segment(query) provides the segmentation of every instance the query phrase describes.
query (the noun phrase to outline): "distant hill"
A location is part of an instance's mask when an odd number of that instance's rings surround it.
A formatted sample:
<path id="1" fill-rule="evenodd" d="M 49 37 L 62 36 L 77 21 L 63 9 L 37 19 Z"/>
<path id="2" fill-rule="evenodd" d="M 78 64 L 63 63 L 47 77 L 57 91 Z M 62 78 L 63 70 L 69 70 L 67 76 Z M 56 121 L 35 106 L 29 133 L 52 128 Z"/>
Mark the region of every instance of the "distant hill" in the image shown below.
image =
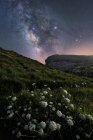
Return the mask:
<path id="1" fill-rule="evenodd" d="M 55 55 L 48 57 L 46 60 L 46 65 L 51 67 L 54 68 L 55 68 L 62 71 L 72 73 L 80 76 L 84 76 L 88 77 L 93 78 L 93 56 L 76 55 L 75 55 Z"/>

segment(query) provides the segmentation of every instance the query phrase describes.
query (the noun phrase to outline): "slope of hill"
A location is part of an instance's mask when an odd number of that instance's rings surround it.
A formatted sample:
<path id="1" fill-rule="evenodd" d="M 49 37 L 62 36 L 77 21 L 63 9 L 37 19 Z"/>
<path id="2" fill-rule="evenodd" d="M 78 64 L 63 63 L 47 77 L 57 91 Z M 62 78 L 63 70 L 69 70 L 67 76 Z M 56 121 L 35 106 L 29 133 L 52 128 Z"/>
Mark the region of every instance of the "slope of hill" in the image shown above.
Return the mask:
<path id="1" fill-rule="evenodd" d="M 48 57 L 46 60 L 46 65 L 47 65 L 49 66 L 65 72 L 73 73 L 80 76 L 84 76 L 88 77 L 93 78 L 93 56 L 76 55 L 75 55 L 55 55 Z"/>
<path id="2" fill-rule="evenodd" d="M 87 83 L 90 87 L 93 85 L 93 83 L 91 80 L 87 79 L 80 78 L 80 77 L 69 74 L 60 71 L 54 70 L 56 69 L 49 68 L 46 66 L 36 61 L 22 56 L 17 54 L 17 53 L 11 51 L 7 51 L 2 49 L 0 49 L 0 94 L 2 94 L 4 95 L 5 93 L 16 92 L 20 91 L 23 88 L 27 88 L 31 89 L 32 87 L 32 83 L 36 82 L 40 88 L 44 82 L 45 83 L 50 85 L 54 88 L 55 81 L 57 82 L 56 86 L 58 85 L 65 86 L 67 86 L 66 85 L 70 87 L 75 85 L 75 83 L 79 84 L 79 85 L 83 83 Z M 9 88 L 9 92 L 8 90 Z"/>
<path id="3" fill-rule="evenodd" d="M 22 56 L 14 52 L 0 49 L 0 140 L 7 140 L 7 138 L 10 140 L 14 140 L 18 139 L 25 140 L 33 139 L 38 140 L 49 140 L 47 139 L 54 140 L 67 140 L 71 139 L 72 140 L 76 140 L 79 138 L 83 140 L 92 139 L 93 137 L 93 79 L 86 78 L 82 78 L 78 76 L 72 74 L 68 74 L 52 68 L 50 68 L 36 61 Z"/>

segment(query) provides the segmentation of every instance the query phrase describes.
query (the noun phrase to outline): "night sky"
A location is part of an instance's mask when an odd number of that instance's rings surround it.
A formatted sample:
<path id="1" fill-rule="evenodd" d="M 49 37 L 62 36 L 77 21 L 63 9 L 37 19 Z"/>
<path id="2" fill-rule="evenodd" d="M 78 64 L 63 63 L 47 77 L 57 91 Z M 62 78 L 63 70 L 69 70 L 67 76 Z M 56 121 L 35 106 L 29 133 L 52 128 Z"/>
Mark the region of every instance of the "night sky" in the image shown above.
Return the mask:
<path id="1" fill-rule="evenodd" d="M 89 55 L 93 55 L 93 0 L 0 0 L 0 47 L 6 49 L 15 51 L 30 58 L 35 59 L 41 62 L 45 62 L 43 61 L 49 56 L 53 54 L 66 54 Z"/>

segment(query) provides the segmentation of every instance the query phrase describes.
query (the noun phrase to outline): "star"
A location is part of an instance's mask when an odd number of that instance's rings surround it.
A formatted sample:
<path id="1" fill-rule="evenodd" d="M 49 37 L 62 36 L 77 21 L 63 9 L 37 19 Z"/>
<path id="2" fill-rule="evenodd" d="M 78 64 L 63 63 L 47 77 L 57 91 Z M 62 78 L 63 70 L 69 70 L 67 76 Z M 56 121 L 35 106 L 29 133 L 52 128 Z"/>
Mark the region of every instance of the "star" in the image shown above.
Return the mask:
<path id="1" fill-rule="evenodd" d="M 59 28 L 56 26 L 54 26 L 54 30 L 57 30 Z"/>

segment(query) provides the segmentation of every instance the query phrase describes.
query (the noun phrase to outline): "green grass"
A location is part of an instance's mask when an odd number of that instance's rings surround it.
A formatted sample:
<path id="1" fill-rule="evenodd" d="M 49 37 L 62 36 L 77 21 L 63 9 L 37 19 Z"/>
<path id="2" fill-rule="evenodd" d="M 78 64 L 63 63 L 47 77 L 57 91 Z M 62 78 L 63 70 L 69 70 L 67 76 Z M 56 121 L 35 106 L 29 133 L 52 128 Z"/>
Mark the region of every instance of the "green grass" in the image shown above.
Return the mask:
<path id="1" fill-rule="evenodd" d="M 92 78 L 80 77 L 73 74 L 70 74 L 56 70 L 57 69 L 50 68 L 36 61 L 22 56 L 10 51 L 6 51 L 2 49 L 0 49 L 0 109 L 0 122 L 1 126 L 0 127 L 0 131 L 5 134 L 11 139 L 15 139 L 15 136 L 17 133 L 11 138 L 11 131 L 17 127 L 16 125 L 21 118 L 22 113 L 24 113 L 24 108 L 32 107 L 30 108 L 32 108 L 31 113 L 32 113 L 32 117 L 37 119 L 39 124 L 40 121 L 47 121 L 53 120 L 56 122 L 60 123 L 61 120 L 62 122 L 63 127 L 61 130 L 54 133 L 54 132 L 50 134 L 48 130 L 46 128 L 45 132 L 50 136 L 44 137 L 38 136 L 37 132 L 34 133 L 35 139 L 47 139 L 55 139 L 59 138 L 59 140 L 66 140 L 71 139 L 71 140 L 75 139 L 76 140 L 76 134 L 80 135 L 82 140 L 87 140 L 86 136 L 85 138 L 85 133 L 91 134 L 91 137 L 88 139 L 91 139 L 93 134 L 92 135 L 93 122 L 89 120 L 88 115 L 89 114 L 93 115 L 93 80 Z M 40 102 L 42 97 L 40 93 L 44 93 L 44 91 L 48 91 L 48 94 L 43 96 L 45 96 L 45 101 L 49 103 L 49 102 L 53 102 L 53 103 L 57 110 L 61 110 L 66 116 L 73 116 L 75 125 L 70 129 L 65 120 L 64 121 L 57 118 L 56 117 L 56 112 L 55 114 L 50 112 L 49 105 L 48 107 L 45 111 L 41 109 L 39 102 Z M 7 119 L 8 116 L 7 111 L 7 107 L 12 104 L 14 113 L 21 105 L 22 109 L 21 111 L 19 108 L 19 115 L 15 113 L 14 114 L 13 118 Z M 65 96 L 71 100 L 71 104 L 73 104 L 75 108 L 74 111 L 70 106 L 70 104 L 64 104 L 64 99 L 63 95 L 64 95 L 63 89 L 66 89 L 69 93 L 69 94 Z M 23 129 L 23 122 L 21 127 L 22 127 L 20 131 L 22 131 L 23 135 L 26 135 L 26 139 L 28 140 L 29 136 L 33 137 L 33 132 L 29 133 L 28 130 L 26 133 Z M 17 97 L 17 100 L 14 104 L 11 99 L 12 99 L 13 95 Z M 39 114 L 37 115 L 36 116 L 35 109 L 39 107 Z M 84 117 L 87 118 L 84 120 L 80 119 L 80 115 Z M 60 108 L 58 105 L 58 102 L 62 104 Z M 25 140 L 24 136 L 20 138 L 20 139 Z M 48 115 L 45 119 L 44 113 Z M 26 115 L 28 112 L 30 111 L 26 111 Z M 28 120 L 24 120 L 27 122 L 28 124 Z M 81 131 L 81 126 L 83 130 Z M 79 122 L 81 122 L 80 124 L 79 126 Z M 37 130 L 38 132 L 38 127 Z M 7 131 L 8 128 L 8 133 Z M 73 137 L 72 135 L 73 132 Z"/>
<path id="2" fill-rule="evenodd" d="M 32 85 L 30 85 L 34 82 L 38 83 L 39 87 L 41 85 L 39 84 L 46 83 L 50 85 L 50 86 L 55 88 L 57 86 L 59 85 L 64 86 L 70 87 L 75 85 L 76 82 L 79 85 L 81 85 L 83 82 L 88 84 L 86 85 L 89 87 L 93 87 L 93 80 L 91 79 L 85 78 L 81 78 L 77 76 L 70 74 L 69 74 L 55 70 L 56 69 L 48 68 L 47 66 L 43 65 L 42 64 L 38 62 L 22 56 L 17 54 L 17 53 L 6 51 L 1 49 L 0 52 L 0 88 L 0 94 L 5 94 L 7 91 L 7 94 L 13 92 L 17 92 L 24 88 L 32 88 Z M 52 83 L 55 81 L 56 81 L 56 84 Z M 55 87 L 54 86 L 55 84 Z"/>

